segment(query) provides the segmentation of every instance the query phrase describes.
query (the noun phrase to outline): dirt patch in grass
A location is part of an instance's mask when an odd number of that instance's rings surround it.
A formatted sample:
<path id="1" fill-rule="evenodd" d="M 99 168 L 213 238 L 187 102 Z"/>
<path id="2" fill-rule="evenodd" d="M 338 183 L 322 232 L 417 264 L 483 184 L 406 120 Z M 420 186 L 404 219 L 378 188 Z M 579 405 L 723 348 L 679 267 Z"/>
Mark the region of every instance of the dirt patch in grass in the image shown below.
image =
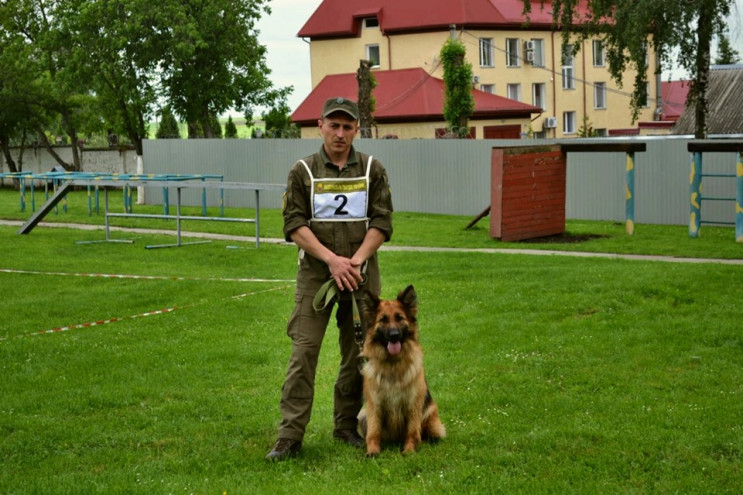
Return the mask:
<path id="1" fill-rule="evenodd" d="M 525 243 L 548 244 L 573 244 L 586 242 L 594 239 L 607 238 L 607 235 L 593 234 L 572 234 L 568 232 L 554 235 L 535 238 L 520 241 L 518 242 Z"/>

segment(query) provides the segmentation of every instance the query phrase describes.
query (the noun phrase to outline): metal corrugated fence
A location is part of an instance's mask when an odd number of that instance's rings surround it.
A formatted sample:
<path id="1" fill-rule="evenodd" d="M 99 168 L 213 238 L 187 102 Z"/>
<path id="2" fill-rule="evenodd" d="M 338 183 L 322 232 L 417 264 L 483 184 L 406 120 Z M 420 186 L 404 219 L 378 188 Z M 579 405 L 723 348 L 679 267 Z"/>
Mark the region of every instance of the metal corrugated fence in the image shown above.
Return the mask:
<path id="1" fill-rule="evenodd" d="M 354 144 L 359 150 L 372 154 L 381 160 L 388 172 L 396 211 L 475 216 L 490 204 L 490 154 L 493 147 L 555 144 L 550 140 L 372 140 L 357 139 Z M 317 151 L 321 145 L 321 140 L 147 140 L 144 146 L 144 173 L 219 174 L 227 181 L 262 183 L 285 183 L 290 167 L 299 159 Z M 650 138 L 641 140 L 647 143 L 647 151 L 635 155 L 635 221 L 639 224 L 689 224 L 689 182 L 691 157 L 687 149 L 688 139 Z M 625 175 L 626 159 L 624 153 L 586 153 L 570 152 L 568 156 L 566 213 L 568 218 L 625 221 Z M 703 173 L 734 174 L 737 157 L 735 153 L 705 153 Z M 735 194 L 735 178 L 704 178 L 703 195 L 734 198 Z M 703 204 L 703 220 L 734 222 L 734 203 L 715 201 Z M 255 202 L 253 192 L 229 191 L 225 196 L 225 207 L 253 207 Z M 263 194 L 260 207 L 277 208 L 282 204 L 280 194 Z M 201 196 L 196 191 L 184 196 L 184 204 L 201 205 Z M 157 190 L 147 190 L 147 203 L 159 204 L 163 198 Z M 219 199 L 217 192 L 209 192 L 209 205 L 218 205 Z M 569 141 L 599 143 L 599 139 Z"/>

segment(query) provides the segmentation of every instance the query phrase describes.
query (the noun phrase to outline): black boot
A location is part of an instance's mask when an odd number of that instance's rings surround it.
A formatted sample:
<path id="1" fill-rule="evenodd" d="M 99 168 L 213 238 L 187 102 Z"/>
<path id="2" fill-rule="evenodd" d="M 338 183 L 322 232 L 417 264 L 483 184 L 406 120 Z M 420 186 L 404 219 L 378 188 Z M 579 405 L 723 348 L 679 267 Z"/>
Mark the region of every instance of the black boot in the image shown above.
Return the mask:
<path id="1" fill-rule="evenodd" d="M 301 451 L 302 442 L 300 441 L 282 438 L 279 438 L 271 451 L 267 454 L 265 458 L 270 461 L 279 461 L 296 456 Z"/>

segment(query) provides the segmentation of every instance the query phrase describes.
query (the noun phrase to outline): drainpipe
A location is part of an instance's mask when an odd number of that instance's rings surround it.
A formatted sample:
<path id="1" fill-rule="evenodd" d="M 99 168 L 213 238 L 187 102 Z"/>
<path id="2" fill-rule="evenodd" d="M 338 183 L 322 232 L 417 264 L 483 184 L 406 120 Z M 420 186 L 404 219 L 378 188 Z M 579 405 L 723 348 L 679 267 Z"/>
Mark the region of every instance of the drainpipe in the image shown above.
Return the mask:
<path id="1" fill-rule="evenodd" d="M 388 57 L 388 70 L 393 70 L 392 64 L 391 45 L 391 41 L 390 36 L 383 32 L 383 36 L 387 39 Z"/>
<path id="2" fill-rule="evenodd" d="M 555 34 L 554 29 L 551 33 L 551 39 L 553 55 L 551 58 L 552 60 L 552 79 L 553 109 L 552 113 L 553 113 L 555 118 L 557 118 L 557 98 L 556 94 L 557 90 L 557 77 L 555 63 L 555 47 L 554 38 Z M 557 126 L 553 130 L 554 136 L 552 137 L 557 138 Z"/>
<path id="3" fill-rule="evenodd" d="M 450 37 L 452 40 L 456 40 L 457 39 L 456 30 L 456 26 L 455 24 L 451 24 L 450 27 Z"/>
<path id="4" fill-rule="evenodd" d="M 583 118 L 587 120 L 587 84 L 586 63 L 586 59 L 585 40 L 584 40 L 581 47 L 583 72 L 582 76 L 583 96 Z M 576 121 L 576 125 L 578 124 Z"/>

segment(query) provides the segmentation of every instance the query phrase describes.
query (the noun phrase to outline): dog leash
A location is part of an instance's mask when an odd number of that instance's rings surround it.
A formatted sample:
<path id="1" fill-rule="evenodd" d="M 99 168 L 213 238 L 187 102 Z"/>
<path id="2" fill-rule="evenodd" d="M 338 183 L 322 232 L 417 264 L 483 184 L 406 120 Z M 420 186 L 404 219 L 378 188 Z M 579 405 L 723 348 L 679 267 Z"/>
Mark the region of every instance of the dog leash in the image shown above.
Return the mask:
<path id="1" fill-rule="evenodd" d="M 334 279 L 331 278 L 320 287 L 313 300 L 313 307 L 316 312 L 322 311 L 335 301 L 339 299 L 339 291 Z M 363 340 L 364 338 L 359 308 L 355 296 L 351 293 L 352 309 L 352 315 L 355 340 L 359 348 L 360 355 L 363 348 Z M 363 285 L 366 281 L 365 275 L 360 285 Z M 363 367 L 363 360 L 359 365 Z"/>

